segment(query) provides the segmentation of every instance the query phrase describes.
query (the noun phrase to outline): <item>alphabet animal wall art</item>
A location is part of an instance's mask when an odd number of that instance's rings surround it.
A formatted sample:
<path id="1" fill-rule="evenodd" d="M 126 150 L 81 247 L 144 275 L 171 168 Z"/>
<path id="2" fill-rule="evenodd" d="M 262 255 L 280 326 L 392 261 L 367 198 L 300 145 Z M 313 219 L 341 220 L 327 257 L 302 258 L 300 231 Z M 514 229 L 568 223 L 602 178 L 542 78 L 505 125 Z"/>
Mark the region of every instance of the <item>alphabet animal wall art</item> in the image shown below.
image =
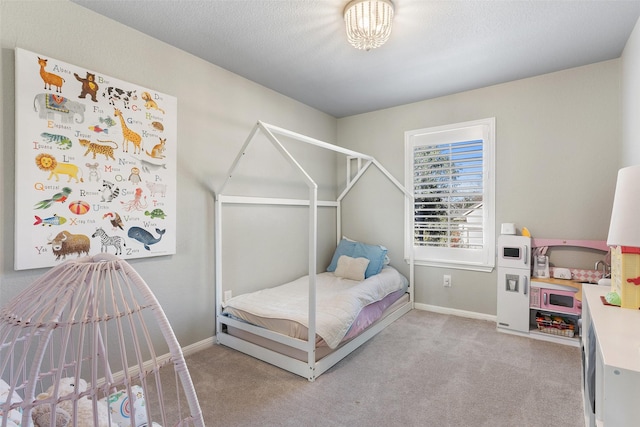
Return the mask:
<path id="1" fill-rule="evenodd" d="M 125 259 L 170 255 L 176 253 L 177 179 L 177 99 L 149 88 L 124 81 L 84 67 L 70 64 L 43 54 L 16 48 L 16 151 L 15 270 L 50 267 L 74 258 L 108 252 Z"/>

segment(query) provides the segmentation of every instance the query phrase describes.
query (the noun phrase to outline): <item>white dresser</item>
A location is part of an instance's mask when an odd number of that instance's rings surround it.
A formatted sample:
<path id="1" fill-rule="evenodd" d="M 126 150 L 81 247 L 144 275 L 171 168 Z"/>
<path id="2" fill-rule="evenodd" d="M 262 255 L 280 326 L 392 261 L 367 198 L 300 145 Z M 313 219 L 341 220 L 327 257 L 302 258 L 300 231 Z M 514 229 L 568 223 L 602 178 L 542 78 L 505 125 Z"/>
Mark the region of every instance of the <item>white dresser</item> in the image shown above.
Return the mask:
<path id="1" fill-rule="evenodd" d="M 583 377 L 583 389 L 586 427 L 640 427 L 640 311 L 604 305 L 601 299 L 611 288 L 592 285 L 583 285 L 582 332 Z"/>

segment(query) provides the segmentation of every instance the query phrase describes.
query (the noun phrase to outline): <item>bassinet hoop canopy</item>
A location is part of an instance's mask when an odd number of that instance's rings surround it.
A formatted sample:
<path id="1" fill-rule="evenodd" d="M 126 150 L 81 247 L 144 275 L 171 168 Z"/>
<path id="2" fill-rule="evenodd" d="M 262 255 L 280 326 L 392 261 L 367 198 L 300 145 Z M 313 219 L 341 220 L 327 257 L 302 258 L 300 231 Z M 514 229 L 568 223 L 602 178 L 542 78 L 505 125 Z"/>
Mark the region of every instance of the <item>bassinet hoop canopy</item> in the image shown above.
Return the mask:
<path id="1" fill-rule="evenodd" d="M 32 426 L 32 414 L 46 405 L 51 425 L 55 425 L 55 416 L 65 404 L 72 421 L 69 426 L 82 425 L 82 404 L 92 407 L 93 426 L 104 425 L 99 421 L 102 404 L 107 408 L 107 425 L 122 427 L 146 424 L 155 426 L 186 425 L 204 426 L 202 414 L 182 351 L 165 314 L 150 288 L 129 264 L 113 255 L 103 254 L 66 261 L 43 275 L 0 310 L 0 426 Z M 84 380 L 89 385 L 86 390 L 64 391 L 60 384 L 66 380 L 78 385 Z"/>

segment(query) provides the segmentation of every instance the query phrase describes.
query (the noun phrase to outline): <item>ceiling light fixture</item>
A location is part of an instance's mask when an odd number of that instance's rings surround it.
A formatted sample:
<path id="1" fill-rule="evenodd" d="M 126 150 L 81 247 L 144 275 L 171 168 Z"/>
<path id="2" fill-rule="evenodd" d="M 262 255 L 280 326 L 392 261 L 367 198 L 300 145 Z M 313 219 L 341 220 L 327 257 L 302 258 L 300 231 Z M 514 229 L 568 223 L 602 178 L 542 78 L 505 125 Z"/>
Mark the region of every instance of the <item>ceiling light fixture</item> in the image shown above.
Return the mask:
<path id="1" fill-rule="evenodd" d="M 368 51 L 384 44 L 389 38 L 391 31 L 394 12 L 394 6 L 391 0 L 352 0 L 346 6 L 344 10 L 344 17 L 348 41 L 356 48 Z"/>

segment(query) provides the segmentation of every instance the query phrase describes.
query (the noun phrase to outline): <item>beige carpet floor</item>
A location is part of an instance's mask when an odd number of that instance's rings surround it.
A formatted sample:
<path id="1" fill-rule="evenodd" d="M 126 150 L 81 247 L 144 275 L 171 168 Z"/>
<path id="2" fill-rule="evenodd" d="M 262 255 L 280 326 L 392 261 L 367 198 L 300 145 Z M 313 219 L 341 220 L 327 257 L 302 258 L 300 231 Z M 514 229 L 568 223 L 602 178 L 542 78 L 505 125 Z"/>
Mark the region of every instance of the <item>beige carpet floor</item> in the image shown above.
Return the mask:
<path id="1" fill-rule="evenodd" d="M 530 426 L 583 427 L 580 363 L 580 352 L 577 348 L 496 332 L 495 323 L 414 310 L 401 318 L 313 382 L 307 380 L 218 344 L 186 358 L 207 426 L 358 426 L 517 427 Z"/>

